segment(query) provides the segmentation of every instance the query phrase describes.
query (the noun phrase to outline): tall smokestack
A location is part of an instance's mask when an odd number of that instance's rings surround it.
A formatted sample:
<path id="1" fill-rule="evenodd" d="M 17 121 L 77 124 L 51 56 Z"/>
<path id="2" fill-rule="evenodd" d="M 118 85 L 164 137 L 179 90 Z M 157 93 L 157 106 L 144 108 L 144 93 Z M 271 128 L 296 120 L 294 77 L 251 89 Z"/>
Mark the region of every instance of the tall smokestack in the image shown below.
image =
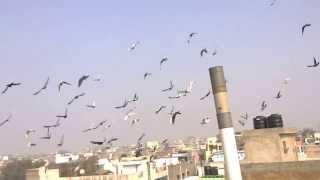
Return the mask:
<path id="1" fill-rule="evenodd" d="M 212 86 L 212 90 L 214 97 L 217 116 L 218 124 L 222 140 L 224 152 L 225 170 L 227 179 L 232 180 L 242 180 L 240 165 L 238 157 L 238 153 L 237 149 L 235 136 L 229 104 L 226 82 L 224 75 L 223 66 L 217 66 L 209 69 L 210 77 Z"/>

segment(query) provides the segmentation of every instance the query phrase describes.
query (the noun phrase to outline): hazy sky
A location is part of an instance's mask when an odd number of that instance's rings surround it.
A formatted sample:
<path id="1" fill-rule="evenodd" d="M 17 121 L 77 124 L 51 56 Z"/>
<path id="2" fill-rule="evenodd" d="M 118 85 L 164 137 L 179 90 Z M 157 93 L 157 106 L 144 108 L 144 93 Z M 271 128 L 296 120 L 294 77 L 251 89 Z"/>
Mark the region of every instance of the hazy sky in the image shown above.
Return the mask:
<path id="1" fill-rule="evenodd" d="M 320 0 L 279 0 L 271 8 L 269 0 L 255 1 L 250 0 L 236 1 L 196 0 L 128 1 L 118 1 L 58 0 L 54 1 L 38 0 L 25 1 L 11 0 L 1 0 L 0 5 L 0 84 L 3 88 L 6 83 L 13 81 L 22 82 L 22 86 L 10 89 L 6 94 L 0 96 L 0 118 L 5 119 L 9 113 L 14 114 L 11 122 L 0 128 L 0 153 L 24 153 L 53 152 L 57 151 L 56 145 L 61 135 L 65 134 L 65 149 L 74 151 L 90 146 L 89 140 L 100 140 L 104 137 L 120 137 L 119 144 L 133 144 L 140 135 L 145 131 L 147 140 L 168 138 L 172 139 L 190 136 L 214 136 L 218 131 L 212 95 L 201 103 L 198 99 L 210 89 L 208 68 L 217 65 L 224 65 L 230 95 L 231 107 L 236 130 L 252 129 L 252 120 L 243 128 L 237 122 L 240 112 L 248 112 L 251 117 L 258 115 L 261 102 L 266 99 L 270 107 L 262 114 L 282 113 L 286 127 L 311 127 L 319 129 L 320 86 L 319 82 L 320 68 L 307 69 L 305 65 L 312 64 L 313 55 L 320 60 Z M 86 91 L 86 96 L 80 99 L 69 107 L 69 118 L 62 121 L 62 126 L 52 131 L 53 137 L 51 141 L 38 140 L 47 133 L 42 125 L 55 123 L 55 115 L 63 113 L 67 103 L 73 96 Z M 117 110 L 112 107 L 122 104 L 125 98 L 132 98 L 135 92 L 139 93 L 140 99 L 135 106 L 141 122 L 133 127 L 122 119 L 126 110 Z M 176 89 L 170 93 L 160 93 L 161 89 L 167 88 L 171 79 L 179 89 L 185 88 L 190 80 L 195 80 L 194 89 L 191 95 L 179 100 L 170 100 L 166 97 L 175 94 Z M 114 123 L 112 128 L 85 134 L 80 131 L 103 120 Z M 32 139 L 38 146 L 32 149 L 28 148 L 24 133 L 29 127 L 38 130 Z M 88 81 L 80 88 L 76 87 L 77 79 L 84 74 L 102 78 L 100 83 Z M 170 125 L 168 114 L 172 104 L 182 112 L 175 125 Z M 49 75 L 51 79 L 48 89 L 38 96 L 31 95 L 41 87 Z M 203 47 L 211 51 L 217 48 L 218 54 L 214 57 L 210 55 L 200 58 L 199 52 Z M 75 86 L 63 88 L 60 95 L 56 86 L 60 80 L 70 81 Z M 202 128 L 199 120 L 207 116 L 214 117 L 213 122 Z M 133 53 L 127 50 L 131 43 L 139 39 L 141 43 Z M 188 47 L 186 42 L 189 32 L 199 32 Z M 160 72 L 158 63 L 163 56 L 167 56 L 169 60 Z M 301 36 L 301 26 L 306 23 L 312 23 L 311 28 L 307 29 L 304 37 Z M 168 109 L 157 116 L 153 113 L 161 105 L 167 105 Z M 84 106 L 95 100 L 98 107 L 94 110 L 88 109 Z M 283 87 L 283 99 L 275 100 L 276 92 Z M 147 71 L 152 72 L 153 76 L 147 80 L 143 80 L 143 74 Z M 290 83 L 284 87 L 283 80 L 287 77 L 292 77 Z"/>

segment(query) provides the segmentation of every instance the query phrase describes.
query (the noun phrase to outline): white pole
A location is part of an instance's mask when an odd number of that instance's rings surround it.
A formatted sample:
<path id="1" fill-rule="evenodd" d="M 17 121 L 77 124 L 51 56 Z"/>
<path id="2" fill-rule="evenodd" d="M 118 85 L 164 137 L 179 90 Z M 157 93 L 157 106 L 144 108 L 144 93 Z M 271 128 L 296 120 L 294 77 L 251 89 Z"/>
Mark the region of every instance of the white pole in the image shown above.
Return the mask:
<path id="1" fill-rule="evenodd" d="M 209 69 L 212 87 L 212 91 L 214 96 L 217 118 L 222 140 L 224 153 L 225 169 L 226 174 L 225 175 L 227 180 L 242 180 L 241 171 L 236 143 L 235 136 L 229 104 L 226 82 L 224 75 L 223 66 L 217 66 Z"/>

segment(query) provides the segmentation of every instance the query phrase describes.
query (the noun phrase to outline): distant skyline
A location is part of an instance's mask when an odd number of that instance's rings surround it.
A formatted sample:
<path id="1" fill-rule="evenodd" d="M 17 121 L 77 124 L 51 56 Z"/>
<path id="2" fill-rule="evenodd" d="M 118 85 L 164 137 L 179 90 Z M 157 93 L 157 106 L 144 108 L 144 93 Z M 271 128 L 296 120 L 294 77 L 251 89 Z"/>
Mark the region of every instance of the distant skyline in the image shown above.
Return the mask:
<path id="1" fill-rule="evenodd" d="M 30 153 L 53 152 L 63 149 L 74 151 L 90 146 L 89 140 L 100 140 L 104 138 L 119 137 L 117 145 L 134 144 L 142 133 L 146 134 L 145 140 L 183 138 L 189 136 L 216 136 L 218 130 L 212 95 L 202 101 L 198 100 L 211 88 L 208 67 L 223 65 L 227 79 L 234 125 L 236 130 L 252 129 L 252 117 L 258 115 L 268 115 L 272 113 L 279 113 L 283 115 L 285 127 L 303 128 L 308 127 L 319 129 L 320 85 L 319 80 L 320 68 L 307 68 L 313 61 L 313 56 L 320 60 L 319 42 L 320 38 L 320 1 L 279 0 L 271 7 L 271 1 L 209 1 L 146 1 L 87 1 L 83 0 L 55 1 L 29 1 L 3 0 L 0 4 L 0 59 L 1 64 L 0 79 L 0 88 L 13 81 L 23 84 L 8 90 L 6 94 L 0 96 L 0 122 L 12 113 L 13 117 L 11 121 L 0 128 L 0 154 L 11 153 Z M 53 140 L 47 141 L 38 139 L 46 133 L 43 125 L 55 123 L 57 115 L 63 113 L 67 106 L 69 110 L 69 118 L 61 120 L 62 125 L 52 132 Z M 177 89 L 185 88 L 191 80 L 195 81 L 192 94 L 179 100 L 169 100 L 168 96 L 176 94 Z M 111 128 L 83 134 L 81 131 L 103 120 L 107 120 L 113 124 Z M 129 122 L 123 120 L 124 114 L 134 106 L 141 121 L 132 128 Z M 132 98 L 135 92 L 140 96 L 139 101 L 131 105 L 125 110 L 118 110 L 113 107 L 122 104 L 125 99 Z M 170 125 L 168 113 L 172 105 L 183 114 L 178 117 L 175 125 Z M 25 131 L 31 128 L 37 131 L 33 136 L 33 142 L 39 145 L 33 148 L 26 147 L 28 142 L 24 135 Z M 101 78 L 101 82 L 86 81 L 81 88 L 77 88 L 77 79 L 86 74 L 94 78 Z M 240 113 L 249 113 L 250 118 L 244 128 L 238 124 Z M 31 95 L 43 85 L 48 76 L 50 78 L 49 87 L 37 96 Z M 74 96 L 83 92 L 87 94 L 68 107 L 67 102 Z M 63 80 L 71 82 L 72 86 L 64 87 L 58 94 L 58 82 Z M 170 79 L 176 86 L 172 92 L 162 93 L 161 90 L 169 86 Z M 204 127 L 200 125 L 201 118 L 212 117 L 212 121 Z M 264 113 L 260 113 L 260 105 L 264 99 L 269 105 Z M 134 51 L 129 52 L 128 49 L 135 40 L 141 42 Z M 301 37 L 301 27 L 307 23 L 313 24 Z M 167 109 L 158 115 L 154 113 L 160 105 L 166 105 Z M 188 35 L 191 31 L 198 34 L 187 45 Z M 61 149 L 56 146 L 64 133 L 65 143 Z M 162 67 L 161 72 L 159 65 L 161 59 L 166 56 L 169 60 Z M 206 48 L 211 52 L 200 58 L 201 48 Z M 91 103 L 96 102 L 97 109 L 89 109 L 84 106 Z M 279 101 L 274 98 L 281 88 L 283 96 Z M 152 76 L 146 80 L 142 79 L 145 72 L 151 72 Z M 292 79 L 285 87 L 283 82 L 288 76 Z M 217 56 L 210 55 L 216 48 Z"/>

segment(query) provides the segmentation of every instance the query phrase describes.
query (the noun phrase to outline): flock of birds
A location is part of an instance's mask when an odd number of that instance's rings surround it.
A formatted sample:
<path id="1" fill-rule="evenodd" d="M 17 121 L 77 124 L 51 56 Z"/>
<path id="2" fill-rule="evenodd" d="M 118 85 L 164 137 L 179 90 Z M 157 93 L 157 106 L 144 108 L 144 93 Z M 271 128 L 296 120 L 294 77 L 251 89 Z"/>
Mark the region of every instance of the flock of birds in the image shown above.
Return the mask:
<path id="1" fill-rule="evenodd" d="M 61 119 L 68 119 L 68 108 L 66 108 L 63 114 L 56 115 L 57 121 L 52 124 L 42 126 L 46 130 L 46 134 L 39 138 L 43 140 L 50 140 L 52 136 L 52 129 L 59 127 L 61 124 Z M 187 87 L 177 90 L 176 94 L 172 96 L 168 96 L 169 99 L 177 99 L 185 97 L 192 92 L 194 82 L 190 81 Z M 124 116 L 124 120 L 126 121 L 130 120 L 130 125 L 133 126 L 141 121 L 136 116 L 137 114 L 134 108 L 127 111 Z M 108 123 L 106 119 L 82 131 L 82 133 L 88 133 L 96 130 L 100 128 L 109 128 L 113 125 Z M 110 139 L 104 138 L 101 140 L 94 140 L 90 141 L 91 144 L 100 146 L 106 144 L 112 146 L 112 143 L 118 141 L 119 139 L 115 137 L 111 137 Z M 139 101 L 139 97 L 137 93 L 130 99 L 125 99 L 123 103 L 113 107 L 116 109 L 126 109 L 130 103 L 133 103 Z M 174 125 L 178 117 L 182 115 L 181 111 L 177 110 L 176 111 L 174 105 L 168 113 L 171 125 Z M 98 78 L 93 78 L 89 75 L 84 75 L 77 81 L 77 86 L 81 87 L 86 81 L 91 80 L 97 82 L 102 80 Z M 6 84 L 2 92 L 2 96 L 8 93 L 10 89 L 20 86 L 22 82 L 11 82 Z M 32 147 L 38 145 L 30 140 L 31 135 L 37 132 L 33 129 L 29 129 L 25 131 L 25 136 L 28 140 L 28 146 Z M 41 88 L 32 94 L 36 96 L 42 93 L 47 89 L 50 82 L 50 77 L 48 77 Z M 208 55 L 217 56 L 217 50 L 210 51 L 204 47 L 199 53 L 200 57 Z M 72 97 L 67 103 L 67 107 L 75 103 L 77 100 L 86 95 L 87 94 L 83 92 Z M 62 81 L 58 83 L 58 91 L 59 93 L 65 88 L 69 86 L 73 86 L 71 82 Z M 168 86 L 160 90 L 163 93 L 173 91 L 175 87 L 174 82 L 170 81 Z M 244 126 L 249 117 L 247 112 L 240 115 L 241 120 L 237 121 L 240 125 Z M 157 115 L 164 112 L 168 107 L 165 105 L 161 105 L 153 112 Z M 0 122 L 0 128 L 10 122 L 14 115 L 10 114 L 7 118 Z M 319 66 L 319 61 L 313 56 L 313 63 L 306 66 L 309 68 L 315 68 Z M 128 51 L 133 51 L 137 49 L 141 41 L 135 41 L 128 49 Z M 196 37 L 199 33 L 193 32 L 188 35 L 187 44 L 192 43 L 192 39 Z M 169 57 L 163 57 L 160 61 L 160 70 L 162 70 L 164 65 L 169 61 Z M 209 117 L 205 117 L 199 122 L 203 126 L 207 124 L 213 119 Z M 147 135 L 144 133 L 137 139 L 137 149 L 141 148 L 141 141 Z M 209 90 L 198 100 L 202 101 L 209 97 L 213 92 Z M 306 30 L 311 27 L 311 24 L 306 24 L 301 27 L 302 35 L 303 36 Z M 151 72 L 145 72 L 142 79 L 146 80 L 153 77 Z M 260 111 L 264 111 L 268 106 L 268 102 L 264 101 L 261 104 Z M 279 99 L 284 96 L 282 90 L 279 90 L 274 98 Z M 96 109 L 96 104 L 94 100 L 92 103 L 86 105 L 87 108 Z M 58 147 L 62 147 L 64 143 L 64 135 L 62 135 L 59 142 L 57 144 Z M 287 85 L 291 78 L 286 78 L 283 83 Z M 162 140 L 162 144 L 168 141 L 168 139 Z M 275 0 L 274 0 L 271 5 L 275 4 Z"/>

